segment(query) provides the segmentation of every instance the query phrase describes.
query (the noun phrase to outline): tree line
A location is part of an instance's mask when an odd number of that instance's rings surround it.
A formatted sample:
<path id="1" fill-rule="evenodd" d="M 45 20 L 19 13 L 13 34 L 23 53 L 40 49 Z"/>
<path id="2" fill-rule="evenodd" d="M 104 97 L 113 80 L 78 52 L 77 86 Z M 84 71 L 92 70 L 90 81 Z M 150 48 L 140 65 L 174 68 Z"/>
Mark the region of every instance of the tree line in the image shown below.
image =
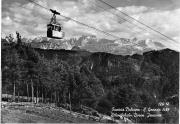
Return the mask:
<path id="1" fill-rule="evenodd" d="M 13 94 L 12 100 L 15 101 L 16 96 L 26 96 L 29 98 L 28 101 L 35 102 L 46 102 L 55 103 L 56 105 L 61 103 L 66 104 L 66 103 L 74 105 L 79 105 L 86 101 L 85 99 L 95 98 L 101 96 L 102 96 L 103 88 L 101 84 L 97 78 L 93 75 L 88 76 L 82 73 L 80 67 L 76 65 L 69 65 L 66 61 L 60 60 L 56 55 L 53 60 L 49 60 L 44 57 L 39 55 L 40 54 L 33 49 L 30 45 L 26 44 L 22 44 L 20 36 L 17 36 L 17 43 L 13 42 L 11 37 L 9 37 L 10 42 L 8 44 L 10 46 L 5 48 L 1 51 L 3 52 L 2 59 L 2 81 L 3 93 L 8 94 Z M 7 41 L 3 40 L 6 44 Z"/>

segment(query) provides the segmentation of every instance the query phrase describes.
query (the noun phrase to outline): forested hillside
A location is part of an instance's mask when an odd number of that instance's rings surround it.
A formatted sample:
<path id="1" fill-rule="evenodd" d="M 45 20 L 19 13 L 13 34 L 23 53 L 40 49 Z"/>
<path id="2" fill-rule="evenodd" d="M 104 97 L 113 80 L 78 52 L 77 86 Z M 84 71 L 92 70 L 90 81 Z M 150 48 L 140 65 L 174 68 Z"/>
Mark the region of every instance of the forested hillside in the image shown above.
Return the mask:
<path id="1" fill-rule="evenodd" d="M 2 64 L 1 71 L 2 69 L 2 94 L 10 94 L 16 96 L 25 96 L 32 97 L 32 99 L 27 100 L 31 102 L 34 97 L 40 98 L 40 102 L 51 102 L 56 103 L 56 106 L 67 103 L 72 105 L 72 109 L 75 111 L 82 105 L 91 107 L 104 114 L 110 115 L 112 107 L 120 108 L 127 107 L 134 107 L 138 108 L 147 107 L 153 107 L 157 106 L 159 102 L 170 102 L 170 112 L 166 113 L 162 113 L 163 115 L 162 119 L 139 119 L 138 122 L 165 122 L 173 122 L 178 119 L 179 89 L 179 53 L 175 51 L 168 49 L 147 52 L 142 55 L 137 54 L 130 56 L 115 55 L 108 53 L 99 52 L 93 53 L 81 50 L 53 50 L 34 48 L 27 44 L 8 43 L 5 39 L 1 39 L 1 52 L 2 56 L 1 60 Z M 15 97 L 12 98 L 16 101 Z"/>

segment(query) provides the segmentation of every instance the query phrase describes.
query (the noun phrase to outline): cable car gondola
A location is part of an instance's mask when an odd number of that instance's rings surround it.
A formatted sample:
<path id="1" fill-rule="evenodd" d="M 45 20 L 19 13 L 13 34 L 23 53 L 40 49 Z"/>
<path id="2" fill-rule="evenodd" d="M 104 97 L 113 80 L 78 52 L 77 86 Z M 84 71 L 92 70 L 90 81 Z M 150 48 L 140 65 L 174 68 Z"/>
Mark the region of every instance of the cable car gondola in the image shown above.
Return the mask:
<path id="1" fill-rule="evenodd" d="M 49 24 L 47 24 L 47 37 L 52 38 L 58 39 L 62 39 L 64 37 L 65 33 L 63 32 L 62 31 L 62 25 L 56 22 L 56 15 L 60 15 L 61 14 L 56 11 L 51 9 L 50 9 L 53 14 L 53 15 Z"/>

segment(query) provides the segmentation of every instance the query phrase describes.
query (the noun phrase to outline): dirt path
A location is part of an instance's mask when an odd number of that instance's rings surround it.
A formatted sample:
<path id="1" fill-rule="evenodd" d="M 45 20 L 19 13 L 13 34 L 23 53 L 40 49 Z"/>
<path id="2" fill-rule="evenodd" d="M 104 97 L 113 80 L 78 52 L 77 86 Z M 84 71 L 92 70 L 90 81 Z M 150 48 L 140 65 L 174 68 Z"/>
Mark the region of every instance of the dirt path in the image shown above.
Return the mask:
<path id="1" fill-rule="evenodd" d="M 12 107 L 7 107 L 1 108 L 1 117 L 2 123 L 91 123 L 96 121 L 93 121 L 85 119 L 76 118 L 69 114 L 61 112 L 62 111 L 56 110 L 42 109 L 37 107 L 33 107 L 17 106 L 10 106 Z"/>
<path id="2" fill-rule="evenodd" d="M 32 114 L 26 113 L 22 111 L 18 110 L 11 110 L 7 108 L 5 108 L 1 110 L 2 112 L 2 123 L 62 123 L 65 121 L 56 120 L 45 117 Z"/>

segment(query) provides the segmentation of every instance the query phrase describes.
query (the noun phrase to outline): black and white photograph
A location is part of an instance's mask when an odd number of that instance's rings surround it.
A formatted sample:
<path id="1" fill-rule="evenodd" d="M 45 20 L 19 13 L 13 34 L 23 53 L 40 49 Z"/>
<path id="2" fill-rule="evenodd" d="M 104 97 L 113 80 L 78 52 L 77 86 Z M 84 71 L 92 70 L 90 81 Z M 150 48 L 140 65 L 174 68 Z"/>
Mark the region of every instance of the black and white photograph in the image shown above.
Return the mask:
<path id="1" fill-rule="evenodd" d="M 1 123 L 79 123 L 104 123 L 127 124 L 179 124 L 179 83 L 180 31 L 180 0 L 1 0 L 1 68 L 0 89 L 1 93 L 0 98 L 1 110 L 0 119 Z"/>

